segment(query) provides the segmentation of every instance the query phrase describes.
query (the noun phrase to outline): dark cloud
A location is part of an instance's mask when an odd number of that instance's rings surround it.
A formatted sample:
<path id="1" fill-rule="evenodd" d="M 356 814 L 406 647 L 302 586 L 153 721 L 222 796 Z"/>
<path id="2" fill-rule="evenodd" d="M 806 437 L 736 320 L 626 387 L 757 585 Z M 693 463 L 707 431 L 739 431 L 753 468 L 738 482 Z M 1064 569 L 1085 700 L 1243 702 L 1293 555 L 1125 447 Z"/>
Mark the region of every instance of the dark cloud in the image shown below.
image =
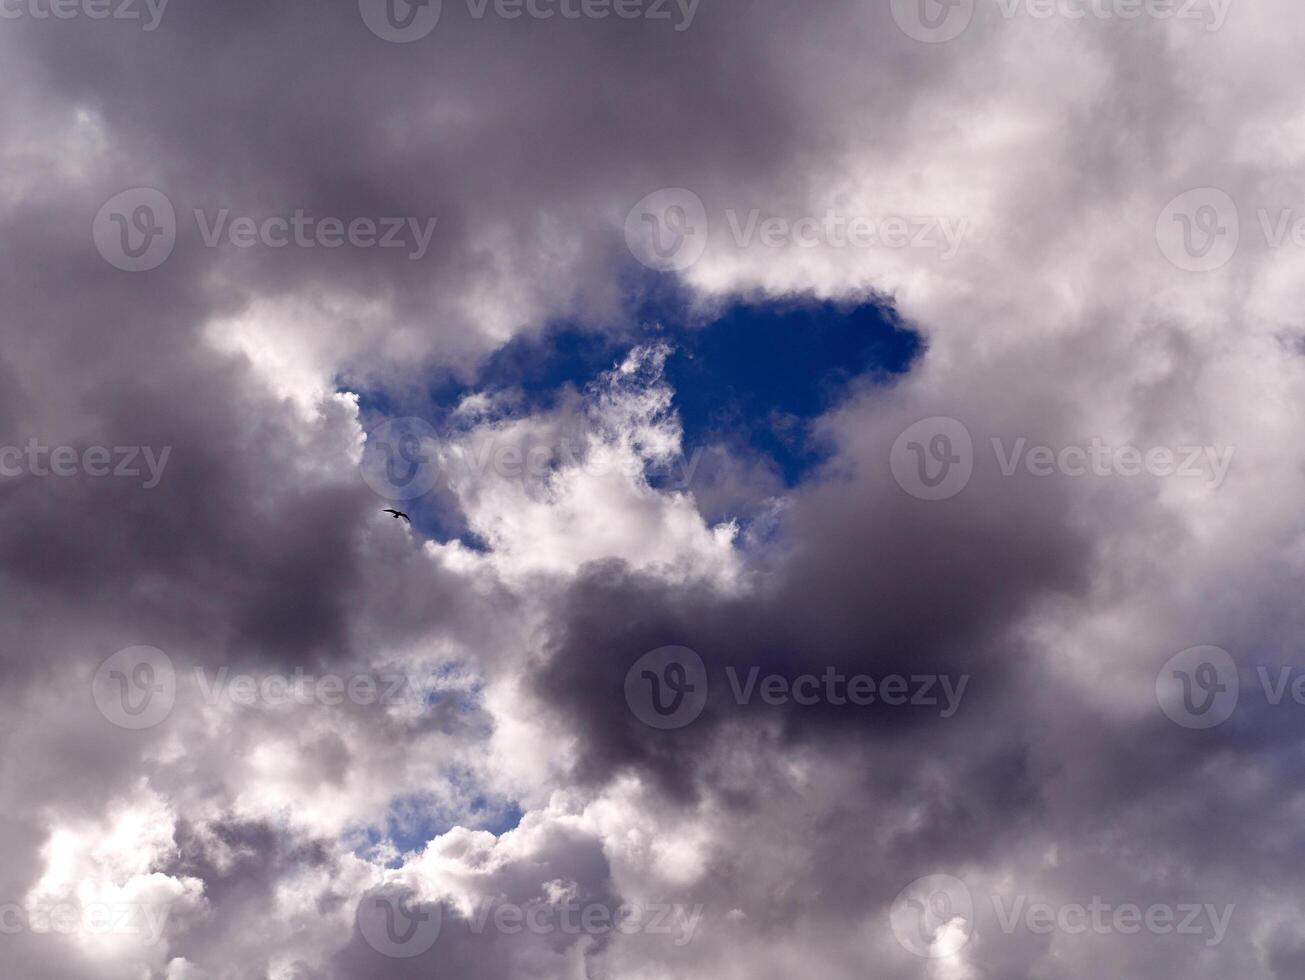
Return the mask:
<path id="1" fill-rule="evenodd" d="M 0 447 L 149 447 L 161 468 L 127 477 L 22 472 L 0 476 L 0 810 L 8 848 L 0 866 L 0 907 L 70 899 L 168 906 L 168 932 L 155 946 L 24 929 L 0 936 L 11 971 L 29 978 L 425 977 L 852 976 L 979 978 L 1162 976 L 1285 978 L 1299 974 L 1298 704 L 1265 700 L 1255 668 L 1300 664 L 1299 352 L 1279 339 L 1299 330 L 1296 254 L 1257 239 L 1257 206 L 1295 201 L 1299 12 L 1282 0 L 1241 8 L 1217 31 L 1157 20 L 1046 21 L 981 5 L 971 29 L 946 44 L 919 44 L 895 25 L 901 3 L 703 2 L 687 31 L 665 21 L 478 19 L 450 0 L 430 37 L 401 46 L 370 34 L 355 3 L 173 2 L 157 29 L 85 16 L 0 21 L 0 296 Z M 722 443 L 687 494 L 639 478 L 645 464 L 686 450 L 657 356 L 648 352 L 543 406 L 515 393 L 441 431 L 450 454 L 487 440 L 586 439 L 633 467 L 595 476 L 556 469 L 536 484 L 446 478 L 402 525 L 357 470 L 365 430 L 388 415 L 425 410 L 437 378 L 472 385 L 492 352 L 562 319 L 627 342 L 649 286 L 622 239 L 627 210 L 651 190 L 680 185 L 702 196 L 712 217 L 711 248 L 683 277 L 685 317 L 698 326 L 742 295 L 757 303 L 873 301 L 928 340 L 904 377 L 862 376 L 811 415 L 763 416 L 828 453 L 797 480 L 754 452 Z M 726 209 L 772 215 L 964 216 L 976 237 L 947 262 L 912 249 L 746 248 L 730 241 Z M 1061 447 L 1097 439 L 1146 447 L 1195 443 L 1236 448 L 1227 482 L 1003 473 L 991 440 Z M 958 710 L 734 702 L 726 669 L 767 673 L 967 676 Z M 1005 930 L 992 895 L 1038 901 L 1235 905 L 1226 938 Z M 469 903 L 557 904 L 563 896 L 611 910 L 628 901 L 703 908 L 700 928 L 683 946 L 652 936 L 515 935 L 473 927 Z M 230 217 L 437 218 L 427 250 L 205 245 L 204 226 L 226 208 Z M 300 668 L 355 676 L 402 671 L 414 687 L 404 704 L 241 704 L 206 697 L 193 672 L 246 672 L 259 681 Z M 1241 205 L 1241 248 L 1224 271 L 1172 269 L 1156 245 L 1156 215 L 1180 191 L 1212 184 Z M 1228 723 L 1207 732 L 1175 725 L 1155 702 L 1157 672 L 1180 649 L 1222 645 L 1240 666 L 1243 698 Z M 177 247 L 154 271 L 124 273 L 98 254 L 91 223 L 106 200 L 134 186 L 164 191 L 179 217 Z M 952 416 L 974 436 L 974 476 L 953 500 L 924 501 L 896 484 L 889 456 L 906 426 L 932 416 Z M 894 937 L 889 911 L 911 880 L 944 873 L 963 881 L 975 900 L 973 942 L 931 964 Z M 675 731 L 649 728 L 625 700 L 625 677 L 639 657 L 670 644 L 694 649 L 712 681 L 700 718 Z M 155 727 L 119 725 L 93 697 L 95 670 L 111 653 L 143 644 L 164 650 L 177 672 L 176 704 Z M 414 960 L 383 958 L 359 931 L 357 903 L 386 888 L 442 915 L 441 937 Z M 498 811 L 523 817 L 501 835 L 466 830 Z M 426 541 L 437 525 L 464 540 Z"/>

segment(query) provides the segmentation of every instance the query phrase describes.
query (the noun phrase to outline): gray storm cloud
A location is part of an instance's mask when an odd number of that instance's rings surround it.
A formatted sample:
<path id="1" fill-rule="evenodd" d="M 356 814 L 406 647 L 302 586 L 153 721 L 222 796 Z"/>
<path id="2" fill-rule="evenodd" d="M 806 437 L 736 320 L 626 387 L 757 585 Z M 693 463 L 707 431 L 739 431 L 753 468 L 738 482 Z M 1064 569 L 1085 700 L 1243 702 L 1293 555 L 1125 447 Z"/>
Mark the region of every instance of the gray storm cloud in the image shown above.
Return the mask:
<path id="1" fill-rule="evenodd" d="M 1287 0 L 1206 4 L 821 3 L 577 4 L 96 4 L 5 4 L 0 31 L 0 462 L 0 623 L 0 946 L 15 975 L 38 978 L 664 977 L 1099 977 L 1295 978 L 1305 957 L 1297 878 L 1301 541 L 1301 252 L 1290 230 L 1304 209 L 1297 60 L 1305 19 Z M 462 404 L 424 501 L 475 543 L 432 540 L 379 512 L 392 505 L 359 470 L 367 431 L 391 416 L 421 415 L 431 376 L 472 381 L 491 352 L 562 319 L 625 338 L 646 272 L 626 241 L 633 207 L 661 189 L 684 189 L 703 205 L 666 218 L 702 251 L 676 271 L 702 324 L 727 300 L 872 299 L 926 340 L 906 375 L 858 378 L 811 430 L 827 458 L 789 488 L 766 459 L 736 448 L 710 453 L 685 488 L 650 486 L 644 468 L 690 456 L 656 349 L 637 349 L 591 386 L 536 411 L 486 392 Z M 1221 479 L 1185 479 L 1170 470 L 1071 472 L 1058 453 L 1096 444 L 1147 452 L 1207 446 Z M 585 451 L 532 482 L 490 467 L 454 469 L 490 445 L 556 445 L 564 435 Z M 683 724 L 631 704 L 641 657 L 670 646 L 694 651 L 704 674 L 650 671 Z M 89 448 L 136 447 L 143 476 L 98 476 Z M 359 695 L 361 680 L 399 672 L 412 683 L 397 701 Z M 30 441 L 72 452 L 66 476 L 26 462 Z M 1048 448 L 1049 466 L 1003 465 L 994 443 Z M 911 245 L 910 228 L 965 228 L 945 249 Z M 799 239 L 783 229 L 871 228 L 875 236 Z M 794 682 L 831 675 L 866 703 Z M 947 716 L 925 699 L 965 676 Z M 308 675 L 302 697 L 268 695 L 279 680 Z M 935 481 L 928 466 L 955 460 L 956 482 Z M 210 679 L 251 676 L 248 698 Z M 161 655 L 135 664 L 109 658 L 142 647 Z M 730 686 L 756 669 L 756 694 Z"/>

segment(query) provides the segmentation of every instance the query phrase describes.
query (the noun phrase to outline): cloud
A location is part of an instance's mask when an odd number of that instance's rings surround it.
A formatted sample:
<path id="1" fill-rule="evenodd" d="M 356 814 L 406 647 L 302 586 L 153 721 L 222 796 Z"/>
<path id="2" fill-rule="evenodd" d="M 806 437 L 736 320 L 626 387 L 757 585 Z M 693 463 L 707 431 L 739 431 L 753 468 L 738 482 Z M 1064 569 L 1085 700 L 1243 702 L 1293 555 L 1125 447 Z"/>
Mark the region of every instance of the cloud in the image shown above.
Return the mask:
<path id="1" fill-rule="evenodd" d="M 982 4 L 945 44 L 913 37 L 909 3 L 707 3 L 683 30 L 658 19 L 514 19 L 448 1 L 427 38 L 395 45 L 370 32 L 356 5 L 168 5 L 153 31 L 119 18 L 14 16 L 0 33 L 0 267 L 0 441 L 21 471 L 0 476 L 0 672 L 3 944 L 21 976 L 66 977 L 695 977 L 896 977 L 1295 976 L 1302 942 L 1281 912 L 1298 904 L 1295 699 L 1260 682 L 1299 665 L 1301 324 L 1296 299 L 1301 14 L 1284 0 L 1170 16 L 1034 16 L 1028 4 Z M 701 258 L 681 271 L 689 321 L 704 330 L 729 302 L 874 301 L 926 339 L 908 374 L 859 377 L 809 428 L 828 455 L 790 487 L 767 459 L 734 446 L 682 488 L 648 477 L 688 453 L 662 346 L 627 344 L 620 361 L 542 407 L 495 388 L 442 407 L 438 485 L 397 523 L 359 470 L 370 429 L 388 419 L 429 413 L 435 377 L 474 389 L 487 356 L 562 321 L 626 339 L 652 281 L 624 241 L 631 207 L 662 187 L 688 190 L 702 202 Z M 1176 652 L 1220 645 L 1240 668 L 1240 698 L 1228 722 L 1205 732 L 1176 725 L 1156 704 L 1157 674 Z M 139 186 L 166 194 L 178 223 L 171 254 L 150 272 L 123 272 L 100 254 L 91 227 L 106 201 Z M 1060 911 L 1099 899 L 1115 906 L 1232 908 L 1225 934 L 1001 927 L 1015 899 Z M 889 912 L 909 883 L 936 874 L 959 880 L 972 898 L 974 935 L 953 958 L 928 961 L 893 935 Z M 649 726 L 627 700 L 632 666 L 671 645 L 696 652 L 707 684 L 681 728 Z M 943 500 L 904 486 L 893 450 L 910 426 L 940 417 L 962 426 L 973 444 L 963 487 Z M 169 658 L 159 723 L 132 729 L 95 699 L 97 670 L 115 652 L 148 645 Z M 1208 447 L 1229 464 L 1223 479 L 1069 472 L 1063 450 L 1098 445 L 1139 450 Z M 152 945 L 93 928 L 11 931 L 12 911 L 57 902 L 169 909 Z M 157 480 L 41 472 L 26 462 L 29 441 L 48 447 L 171 450 Z M 370 942 L 358 909 L 378 894 L 440 916 L 441 934 L 416 957 L 387 956 Z M 561 928 L 564 909 L 662 908 L 673 931 Z M 432 233 L 425 252 L 359 244 L 354 222 L 393 219 Z M 919 676 L 952 682 L 955 712 L 912 700 Z M 872 704 L 836 703 L 824 677 L 874 681 Z M 401 700 L 358 697 L 357 680 L 405 677 Z M 1053 460 L 1049 476 L 1002 463 L 1016 443 Z M 222 212 L 250 229 L 248 247 L 204 235 Z M 551 918 L 551 928 L 515 930 L 493 915 L 505 906 Z M 271 240 L 300 213 L 315 220 L 312 245 Z M 268 693 L 303 674 L 314 678 L 303 703 Z M 526 474 L 530 448 L 577 447 Z M 337 248 L 319 237 L 330 218 L 356 236 Z M 918 462 L 940 461 L 957 447 L 921 441 Z"/>

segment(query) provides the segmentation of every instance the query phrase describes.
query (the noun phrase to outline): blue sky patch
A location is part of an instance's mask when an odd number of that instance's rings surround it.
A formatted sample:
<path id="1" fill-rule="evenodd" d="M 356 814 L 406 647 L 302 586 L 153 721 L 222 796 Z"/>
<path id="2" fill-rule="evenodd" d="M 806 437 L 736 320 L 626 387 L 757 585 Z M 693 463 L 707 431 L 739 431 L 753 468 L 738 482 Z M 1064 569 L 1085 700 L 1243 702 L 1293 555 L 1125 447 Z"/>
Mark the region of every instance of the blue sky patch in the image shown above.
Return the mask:
<path id="1" fill-rule="evenodd" d="M 691 308 L 682 292 L 664 284 L 641 293 L 625 330 L 594 331 L 573 323 L 559 322 L 538 333 L 517 337 L 490 355 L 470 382 L 447 375 L 430 380 L 426 418 L 440 431 L 464 397 L 477 392 L 514 394 L 513 412 L 528 413 L 549 410 L 567 390 L 580 390 L 621 361 L 633 346 L 661 341 L 674 349 L 666 363 L 666 379 L 674 390 L 674 406 L 683 424 L 685 454 L 708 445 L 726 445 L 734 455 L 765 459 L 789 486 L 796 485 L 823 457 L 806 435 L 809 423 L 835 406 L 845 396 L 852 381 L 866 376 L 887 378 L 907 372 L 924 347 L 919 335 L 903 325 L 891 307 L 872 302 L 844 304 L 804 300 L 730 302 L 706 317 Z M 411 501 L 409 509 L 421 529 L 443 540 L 461 536 L 470 547 L 484 547 L 448 514 L 433 514 L 429 501 Z M 394 413 L 385 392 L 359 392 L 365 422 L 369 428 Z"/>

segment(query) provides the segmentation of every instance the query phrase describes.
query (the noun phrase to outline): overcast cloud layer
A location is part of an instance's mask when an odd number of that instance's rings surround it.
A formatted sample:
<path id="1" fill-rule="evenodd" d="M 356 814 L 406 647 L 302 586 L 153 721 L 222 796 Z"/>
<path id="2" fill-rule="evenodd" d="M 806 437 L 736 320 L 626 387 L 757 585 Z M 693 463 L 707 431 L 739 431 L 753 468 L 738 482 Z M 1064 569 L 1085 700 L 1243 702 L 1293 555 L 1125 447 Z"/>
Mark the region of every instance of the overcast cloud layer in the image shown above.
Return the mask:
<path id="1" fill-rule="evenodd" d="M 1305 17 L 1297 0 L 587 0 L 377 2 L 2 0 L 0 11 L 0 660 L 0 957 L 14 978 L 160 980 L 847 978 L 960 980 L 1283 979 L 1305 976 L 1303 613 L 1305 130 L 1299 64 Z M 644 291 L 674 279 L 700 330 L 730 301 L 871 303 L 924 339 L 909 372 L 853 378 L 803 435 L 823 454 L 792 486 L 747 446 L 689 444 L 665 366 L 673 351 L 630 312 Z M 544 405 L 487 387 L 433 413 L 431 378 L 472 385 L 491 353 L 560 321 L 622 340 L 620 357 Z"/>

